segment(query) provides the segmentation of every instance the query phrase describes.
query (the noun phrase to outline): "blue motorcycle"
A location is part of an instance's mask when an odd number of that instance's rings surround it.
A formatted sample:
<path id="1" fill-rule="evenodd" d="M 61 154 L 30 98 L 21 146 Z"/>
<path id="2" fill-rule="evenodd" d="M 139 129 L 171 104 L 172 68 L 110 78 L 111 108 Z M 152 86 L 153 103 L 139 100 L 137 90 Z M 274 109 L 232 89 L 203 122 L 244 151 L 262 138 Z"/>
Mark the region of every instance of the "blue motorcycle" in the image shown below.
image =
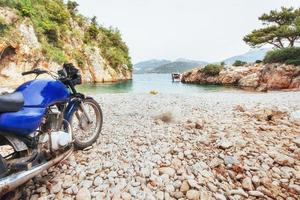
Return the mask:
<path id="1" fill-rule="evenodd" d="M 63 69 L 56 73 L 49 71 L 36 68 L 30 71 L 21 74 L 26 75 L 33 74 L 37 76 L 44 74 L 50 75 L 53 79 L 36 79 L 25 83 L 20 86 L 12 94 L 5 94 L 0 96 L 0 150 L 3 155 L 0 155 L 0 197 L 24 184 L 35 176 L 66 158 L 71 154 L 74 148 L 83 149 L 92 145 L 98 138 L 102 128 L 103 117 L 101 109 L 98 103 L 92 98 L 77 92 L 75 86 L 82 83 L 81 76 L 76 68 L 71 64 L 64 64 Z"/>

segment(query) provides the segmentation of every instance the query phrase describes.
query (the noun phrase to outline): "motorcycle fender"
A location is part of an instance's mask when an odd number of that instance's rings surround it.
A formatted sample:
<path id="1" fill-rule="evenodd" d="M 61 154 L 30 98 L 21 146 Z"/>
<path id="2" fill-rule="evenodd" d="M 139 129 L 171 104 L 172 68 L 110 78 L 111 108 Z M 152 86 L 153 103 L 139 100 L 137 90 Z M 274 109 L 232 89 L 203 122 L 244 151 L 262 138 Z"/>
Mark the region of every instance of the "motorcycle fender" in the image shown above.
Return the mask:
<path id="1" fill-rule="evenodd" d="M 8 135 L 0 135 L 3 137 L 12 145 L 15 151 L 20 152 L 27 150 L 28 150 L 28 148 L 26 144 L 21 140 L 16 137 Z"/>
<path id="2" fill-rule="evenodd" d="M 77 109 L 80 105 L 81 102 L 85 100 L 84 99 L 76 98 L 74 99 L 72 99 L 69 103 L 64 113 L 64 119 L 68 121 L 69 122 L 70 122 L 72 115 Z M 90 97 L 85 97 L 85 99 L 93 99 Z"/>

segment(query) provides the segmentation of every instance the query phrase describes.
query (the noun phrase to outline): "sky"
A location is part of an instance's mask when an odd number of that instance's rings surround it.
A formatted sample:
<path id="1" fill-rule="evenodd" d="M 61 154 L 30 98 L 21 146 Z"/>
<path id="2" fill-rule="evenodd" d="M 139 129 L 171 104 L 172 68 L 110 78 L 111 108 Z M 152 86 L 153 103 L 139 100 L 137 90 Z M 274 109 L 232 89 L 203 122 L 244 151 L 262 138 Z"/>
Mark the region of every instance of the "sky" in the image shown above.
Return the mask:
<path id="1" fill-rule="evenodd" d="M 79 12 L 89 17 L 97 16 L 98 23 L 107 27 L 111 26 L 116 27 L 121 31 L 124 40 L 129 47 L 133 63 L 150 59 L 165 59 L 174 60 L 178 58 L 183 58 L 213 62 L 224 60 L 226 58 L 244 53 L 250 50 L 249 46 L 242 41 L 243 37 L 254 29 L 262 26 L 258 19 L 260 15 L 273 9 L 278 9 L 282 6 L 287 6 L 300 7 L 300 0 L 76 0 L 79 4 Z"/>

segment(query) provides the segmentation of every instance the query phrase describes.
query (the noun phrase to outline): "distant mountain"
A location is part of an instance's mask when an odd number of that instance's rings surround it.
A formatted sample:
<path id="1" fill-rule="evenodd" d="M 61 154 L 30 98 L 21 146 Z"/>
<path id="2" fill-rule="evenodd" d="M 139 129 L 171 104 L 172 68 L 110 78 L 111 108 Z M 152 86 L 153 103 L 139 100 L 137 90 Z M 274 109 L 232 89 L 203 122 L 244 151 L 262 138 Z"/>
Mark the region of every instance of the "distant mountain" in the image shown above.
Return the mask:
<path id="1" fill-rule="evenodd" d="M 268 51 L 272 50 L 270 49 L 260 49 L 256 50 L 251 50 L 248 52 L 247 53 L 235 56 L 226 59 L 223 61 L 227 64 L 233 64 L 236 60 L 240 60 L 248 63 L 252 63 L 256 61 L 257 60 L 263 60 L 263 59 Z"/>
<path id="2" fill-rule="evenodd" d="M 190 70 L 199 66 L 202 65 L 206 64 L 206 62 L 192 62 L 174 61 L 176 62 L 169 63 L 158 67 L 151 70 L 150 72 L 153 73 L 177 73 L 175 72 L 181 73 Z"/>
<path id="3" fill-rule="evenodd" d="M 172 62 L 172 61 L 167 60 L 163 60 L 151 59 L 153 60 L 149 60 L 141 62 L 140 62 L 134 65 L 134 73 L 150 73 L 148 72 L 158 67 Z"/>
<path id="4" fill-rule="evenodd" d="M 154 60 L 156 59 L 140 62 L 134 65 L 134 73 L 164 73 L 183 72 L 192 69 L 200 65 L 207 64 L 206 62 L 202 61 L 198 61 L 182 58 L 180 58 L 172 62 L 172 61 L 167 60 Z"/>

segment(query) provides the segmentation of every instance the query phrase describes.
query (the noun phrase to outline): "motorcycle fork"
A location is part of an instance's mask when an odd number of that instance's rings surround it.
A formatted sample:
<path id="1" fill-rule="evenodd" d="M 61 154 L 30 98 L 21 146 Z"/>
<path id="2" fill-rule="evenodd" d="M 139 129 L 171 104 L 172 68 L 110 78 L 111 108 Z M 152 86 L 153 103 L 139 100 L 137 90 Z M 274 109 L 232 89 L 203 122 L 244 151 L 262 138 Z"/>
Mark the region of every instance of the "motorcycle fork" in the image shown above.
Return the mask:
<path id="1" fill-rule="evenodd" d="M 88 123 L 89 124 L 93 123 L 89 114 L 86 109 L 86 107 L 85 107 L 83 102 L 81 102 L 80 105 L 80 107 L 84 114 L 87 119 Z M 76 113 L 77 117 L 80 117 L 78 115 L 78 113 Z M 81 118 L 77 118 L 79 119 Z"/>

